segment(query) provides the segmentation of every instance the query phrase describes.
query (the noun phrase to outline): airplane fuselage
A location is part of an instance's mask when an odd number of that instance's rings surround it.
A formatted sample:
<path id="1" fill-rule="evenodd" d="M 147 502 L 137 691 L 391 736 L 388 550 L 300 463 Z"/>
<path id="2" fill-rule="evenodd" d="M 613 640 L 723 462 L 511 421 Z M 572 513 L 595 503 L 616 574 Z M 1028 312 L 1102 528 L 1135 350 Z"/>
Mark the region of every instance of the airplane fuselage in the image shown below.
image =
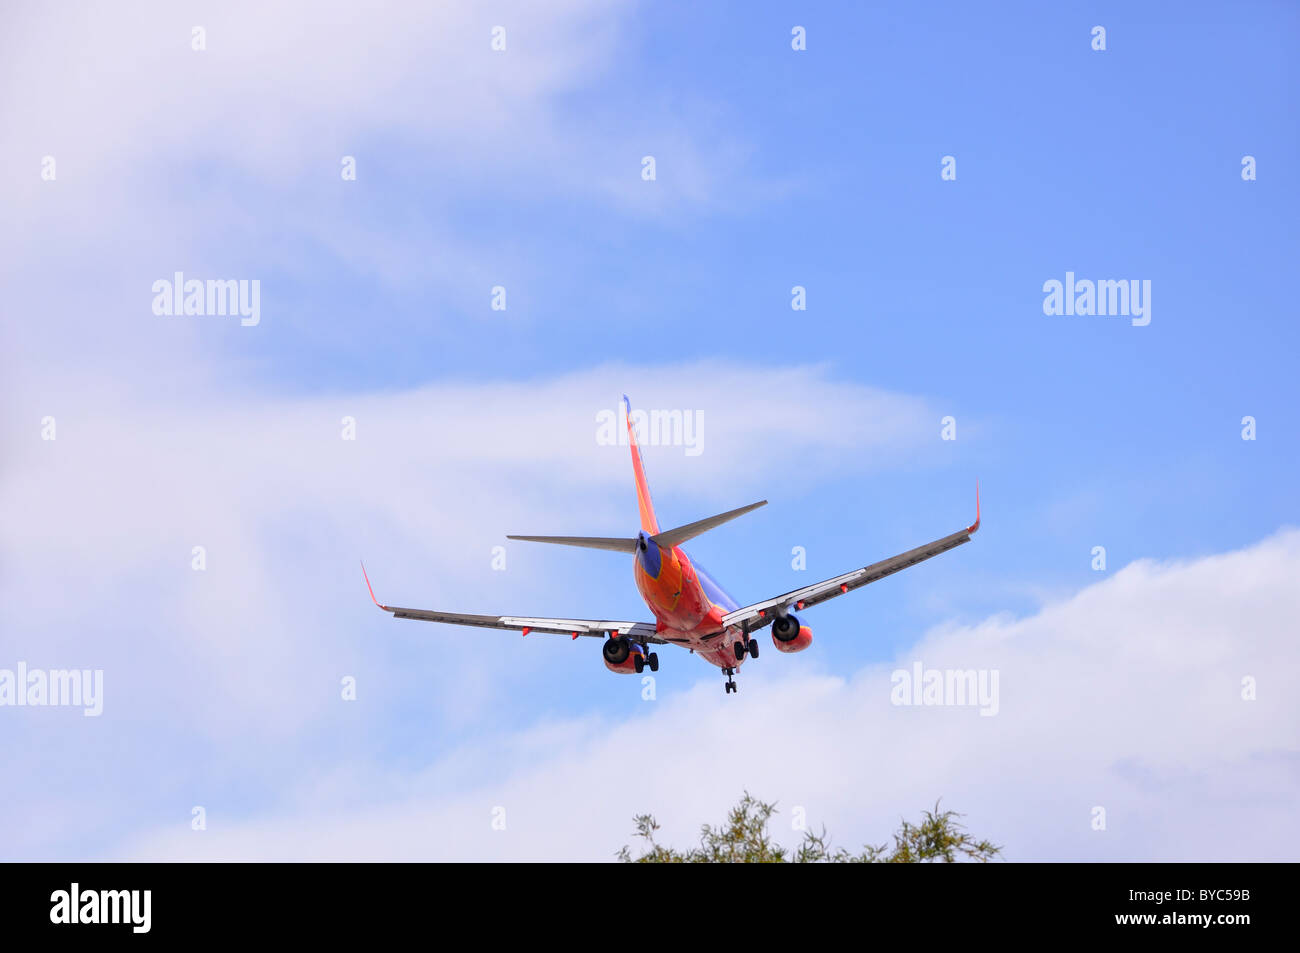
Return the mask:
<path id="1" fill-rule="evenodd" d="M 743 661 L 736 658 L 734 643 L 745 639 L 740 629 L 724 627 L 722 618 L 740 606 L 701 568 L 696 566 L 681 547 L 663 547 L 643 531 L 638 534 L 634 568 L 635 581 L 639 591 L 655 618 L 658 634 L 666 640 L 690 649 L 705 660 L 720 668 L 739 668 Z"/>

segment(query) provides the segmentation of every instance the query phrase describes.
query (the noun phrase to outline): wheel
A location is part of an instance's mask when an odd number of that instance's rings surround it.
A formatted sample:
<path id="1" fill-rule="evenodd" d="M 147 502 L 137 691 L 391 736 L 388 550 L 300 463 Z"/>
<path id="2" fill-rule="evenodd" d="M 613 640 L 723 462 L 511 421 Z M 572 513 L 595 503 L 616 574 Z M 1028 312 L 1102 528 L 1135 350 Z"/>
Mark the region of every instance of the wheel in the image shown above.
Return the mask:
<path id="1" fill-rule="evenodd" d="M 726 683 L 725 689 L 726 693 L 734 693 L 736 690 L 736 683 L 730 681 Z"/>
<path id="2" fill-rule="evenodd" d="M 748 651 L 751 658 L 756 659 L 759 657 L 759 644 L 757 639 L 751 638 L 748 644 Z"/>
<path id="3" fill-rule="evenodd" d="M 659 668 L 659 660 L 657 654 L 652 652 L 648 655 L 647 660 L 649 667 L 652 672 L 657 672 Z"/>
<path id="4" fill-rule="evenodd" d="M 638 674 L 642 673 L 646 663 L 644 658 L 640 655 L 634 655 L 634 668 L 636 673 Z"/>
<path id="5" fill-rule="evenodd" d="M 738 641 L 733 644 L 733 648 L 735 657 L 738 661 L 744 659 L 746 651 L 744 643 Z"/>

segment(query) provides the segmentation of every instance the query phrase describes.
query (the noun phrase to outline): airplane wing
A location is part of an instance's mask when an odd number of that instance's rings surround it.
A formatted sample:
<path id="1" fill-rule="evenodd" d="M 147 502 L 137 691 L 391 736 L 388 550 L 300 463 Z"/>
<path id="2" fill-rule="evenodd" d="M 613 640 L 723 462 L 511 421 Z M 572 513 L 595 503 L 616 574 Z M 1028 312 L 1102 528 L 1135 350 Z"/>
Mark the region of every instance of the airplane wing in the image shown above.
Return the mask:
<path id="1" fill-rule="evenodd" d="M 532 632 L 568 635 L 575 639 L 579 636 L 604 637 L 611 633 L 630 637 L 636 642 L 665 644 L 666 640 L 658 636 L 655 623 L 620 621 L 478 615 L 431 610 L 393 607 L 378 603 L 363 566 L 363 573 L 372 599 L 378 607 L 400 618 L 519 631 L 526 635 Z"/>
<path id="2" fill-rule="evenodd" d="M 725 626 L 746 626 L 753 631 L 771 623 L 776 616 L 773 610 L 779 607 L 787 607 L 799 611 L 844 594 L 952 549 L 969 541 L 980 525 L 978 486 L 976 522 L 964 529 L 903 553 L 862 568 L 741 608 L 725 615 L 722 621 Z"/>

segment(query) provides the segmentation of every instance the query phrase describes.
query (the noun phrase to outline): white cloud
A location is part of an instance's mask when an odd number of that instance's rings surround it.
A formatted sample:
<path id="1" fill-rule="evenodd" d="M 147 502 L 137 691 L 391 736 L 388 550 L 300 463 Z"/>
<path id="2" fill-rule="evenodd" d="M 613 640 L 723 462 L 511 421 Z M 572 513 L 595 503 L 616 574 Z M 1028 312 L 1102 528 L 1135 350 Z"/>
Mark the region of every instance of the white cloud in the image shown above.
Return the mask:
<path id="1" fill-rule="evenodd" d="M 275 253 L 285 233 L 307 235 L 327 246 L 348 246 L 342 264 L 370 268 L 387 279 L 410 280 L 409 269 L 394 268 L 391 258 L 470 263 L 466 238 L 442 220 L 447 206 L 486 189 L 527 205 L 555 196 L 651 214 L 710 206 L 736 192 L 749 204 L 763 196 L 746 170 L 750 149 L 718 122 L 687 122 L 681 109 L 707 114 L 695 90 L 681 91 L 678 102 L 648 103 L 638 88 L 636 111 L 617 100 L 568 109 L 565 97 L 591 90 L 619 59 L 636 54 L 622 36 L 635 12 L 632 4 L 574 0 L 545 3 L 375 3 L 362 11 L 346 3 L 213 3 L 181 7 L 160 0 L 132 4 L 130 15 L 102 4 L 80 3 L 16 10 L 0 39 L 0 57 L 15 80 L 0 87 L 0 117 L 7 132 L 0 173 L 13 233 L 10 256 L 29 251 L 33 236 L 94 243 L 122 240 L 125 223 L 141 223 L 136 242 L 197 243 L 196 224 L 210 236 L 231 235 L 237 243 L 265 217 L 276 223 Z M 433 183 L 419 198 L 420 214 L 403 221 L 401 205 L 367 225 L 365 202 L 342 213 L 321 200 L 321 183 L 362 190 L 371 203 L 389 179 L 408 197 L 415 178 Z M 641 156 L 657 151 L 666 168 L 652 185 L 640 181 Z M 357 185 L 340 184 L 340 159 L 347 154 L 357 158 Z M 507 51 L 494 53 L 489 42 L 494 26 L 506 28 Z M 57 160 L 57 181 L 40 180 L 41 161 L 48 155 Z M 195 27 L 206 30 L 206 50 L 197 53 L 190 45 Z"/>
<path id="2" fill-rule="evenodd" d="M 971 830 L 1004 844 L 1009 859 L 1291 859 L 1300 847 L 1294 821 L 1300 724 L 1294 620 L 1300 613 L 1300 532 L 1288 530 L 1238 552 L 1169 564 L 1141 561 L 1032 616 L 936 630 L 897 660 L 843 677 L 815 672 L 833 666 L 835 643 L 849 633 L 819 632 L 812 663 L 794 664 L 774 652 L 744 670 L 740 695 L 725 697 L 713 679 L 644 707 L 641 716 L 617 721 L 589 718 L 539 724 L 436 762 L 415 778 L 385 784 L 390 798 L 343 811 L 308 793 L 290 811 L 196 832 L 160 830 L 110 853 L 140 858 L 601 859 L 629 840 L 632 813 L 651 809 L 664 824 L 667 842 L 691 842 L 701 821 L 717 821 L 742 789 L 783 802 L 775 833 L 790 844 L 789 808 L 803 805 L 813 826 L 824 823 L 841 844 L 886 840 L 900 815 L 915 816 L 938 797 L 966 815 Z M 986 719 L 972 709 L 891 707 L 889 672 L 916 660 L 929 667 L 996 668 L 1001 672 L 1001 712 Z M 1258 700 L 1243 701 L 1241 679 L 1258 679 Z M 464 782 L 489 766 L 493 777 L 465 793 Z M 506 808 L 507 830 L 491 830 L 491 811 Z M 1107 809 L 1107 830 L 1090 828 L 1095 806 Z M 665 664 L 691 664 L 672 655 Z"/>
<path id="3" fill-rule="evenodd" d="M 781 493 L 833 475 L 923 460 L 934 414 L 921 400 L 836 381 L 823 368 L 795 367 L 767 373 L 763 389 L 748 389 L 749 367 L 713 362 L 646 369 L 613 365 L 531 383 L 440 384 L 398 393 L 288 399 L 261 395 L 224 398 L 216 386 L 200 381 L 173 404 L 138 395 L 131 383 L 65 381 L 57 396 L 25 389 L 10 410 L 0 497 L 9 516 L 0 549 L 4 660 L 42 666 L 105 668 L 106 712 L 95 730 L 9 710 L 25 727 L 17 760 L 101 761 L 107 738 L 120 752 L 104 783 L 126 786 L 160 769 L 150 759 L 172 741 L 185 746 L 164 770 L 173 783 L 203 774 L 203 760 L 239 756 L 241 772 L 280 772 L 284 746 L 310 762 L 304 740 L 334 730 L 340 674 L 362 674 L 363 692 L 403 699 L 444 732 L 471 725 L 513 690 L 564 662 L 540 646 L 511 644 L 512 653 L 542 652 L 542 657 L 497 671 L 485 664 L 483 640 L 447 638 L 425 626 L 376 644 L 369 636 L 380 617 L 366 599 L 356 559 L 366 555 L 381 599 L 472 611 L 644 613 L 629 585 L 614 595 L 575 585 L 570 572 L 503 538 L 507 532 L 623 533 L 636 526 L 629 449 L 597 444 L 597 413 L 615 407 L 624 388 L 644 407 L 680 408 L 705 414 L 703 453 L 689 457 L 683 447 L 650 447 L 645 451 L 654 487 L 678 505 L 664 514 L 683 522 L 748 500 L 758 487 Z M 0 784 L 11 818 L 30 808 L 41 792 L 13 773 Z M 375 705 L 349 730 L 361 738 L 392 738 L 391 711 Z M 418 640 L 438 640 L 438 666 L 417 672 L 404 654 Z M 512 572 L 489 571 L 490 548 L 506 543 Z M 40 420 L 53 408 L 58 439 L 42 441 Z M 791 470 L 774 446 L 818 465 Z M 190 569 L 194 546 L 206 548 L 206 572 Z M 341 439 L 345 415 L 356 419 L 356 441 Z"/>
<path id="4" fill-rule="evenodd" d="M 399 327 L 407 340 L 426 344 L 430 325 L 486 311 L 488 289 L 504 279 L 512 288 L 514 317 L 528 320 L 527 288 L 541 286 L 555 266 L 551 227 L 513 224 L 507 236 L 466 225 L 466 208 L 506 204 L 517 223 L 550 200 L 671 218 L 742 196 L 747 207 L 767 193 L 746 170 L 749 149 L 720 123 L 694 124 L 679 116 L 683 108 L 707 112 L 692 89 L 628 110 L 619 92 L 577 109 L 570 98 L 600 88 L 613 64 L 636 54 L 623 37 L 635 7 L 582 0 L 549 3 L 507 2 L 487 8 L 471 3 L 348 5 L 299 1 L 286 3 L 132 4 L 130 13 L 94 2 L 14 10 L 0 36 L 0 58 L 15 81 L 0 86 L 0 119 L 7 145 L 0 153 L 0 190 L 9 226 L 0 236 L 5 385 L 17 392 L 68 374 L 137 379 L 122 368 L 146 366 L 151 386 L 169 372 L 180 382 L 243 370 L 262 356 L 260 337 L 221 338 L 199 320 L 167 322 L 150 314 L 152 281 L 174 274 L 262 280 L 266 328 L 344 358 L 371 321 Z M 432 303 L 419 319 L 384 312 L 385 296 L 414 293 Z M 667 168 L 656 183 L 640 181 L 640 158 L 647 150 L 660 152 Z M 339 175 L 342 155 L 357 157 L 358 180 L 345 184 Z M 508 52 L 490 50 L 490 29 L 507 26 Z M 41 181 L 41 161 L 48 154 L 57 161 L 57 180 Z M 357 279 L 333 312 L 339 275 Z M 207 29 L 207 50 L 191 50 L 191 29 Z"/>
<path id="5" fill-rule="evenodd" d="M 25 144 L 41 144 L 49 153 L 67 152 L 68 169 L 88 171 L 91 163 L 135 161 L 144 154 L 228 159 L 272 177 L 291 178 L 324 146 L 332 157 L 355 135 L 375 131 L 414 131 L 431 144 L 455 144 L 457 160 L 476 154 L 506 153 L 511 137 L 548 124 L 550 97 L 581 84 L 607 63 L 627 6 L 577 0 L 539 5 L 507 1 L 488 11 L 466 2 L 423 5 L 395 2 L 370 4 L 363 13 L 352 5 L 298 1 L 272 5 L 244 2 L 176 6 L 165 2 L 136 3 L 130 13 L 92 3 L 24 10 L 6 32 L 5 57 L 12 73 L 34 79 L 29 84 L 7 84 L 0 96 L 0 111 Z M 491 27 L 507 24 L 508 51 L 496 54 L 489 45 Z M 192 49 L 193 29 L 204 29 L 206 50 Z"/>

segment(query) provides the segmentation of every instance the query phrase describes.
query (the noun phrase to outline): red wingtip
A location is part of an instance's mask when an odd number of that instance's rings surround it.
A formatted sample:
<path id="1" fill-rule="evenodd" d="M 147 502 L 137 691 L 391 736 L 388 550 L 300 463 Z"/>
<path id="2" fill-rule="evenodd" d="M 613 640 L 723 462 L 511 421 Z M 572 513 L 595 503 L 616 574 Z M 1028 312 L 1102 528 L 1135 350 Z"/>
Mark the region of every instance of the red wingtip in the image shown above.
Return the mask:
<path id="1" fill-rule="evenodd" d="M 966 531 L 969 535 L 974 533 L 980 528 L 980 507 L 979 486 L 977 480 L 976 487 L 976 498 L 977 510 L 976 519 L 973 524 L 968 527 Z"/>
<path id="2" fill-rule="evenodd" d="M 361 566 L 368 590 L 372 599 L 376 606 L 387 611 L 387 607 L 378 603 L 375 597 L 367 574 L 364 567 L 364 563 L 361 561 Z"/>

